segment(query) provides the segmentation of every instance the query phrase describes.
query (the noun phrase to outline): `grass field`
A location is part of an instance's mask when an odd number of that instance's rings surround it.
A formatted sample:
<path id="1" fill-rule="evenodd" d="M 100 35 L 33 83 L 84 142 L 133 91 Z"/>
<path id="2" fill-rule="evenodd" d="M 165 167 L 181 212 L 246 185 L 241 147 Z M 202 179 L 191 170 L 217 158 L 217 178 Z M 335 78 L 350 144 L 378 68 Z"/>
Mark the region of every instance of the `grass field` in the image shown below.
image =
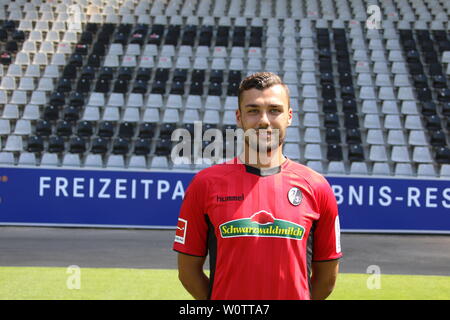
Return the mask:
<path id="1" fill-rule="evenodd" d="M 0 267 L 0 300 L 21 299 L 42 299 L 46 300 L 61 299 L 103 300 L 116 299 L 120 300 L 135 299 L 165 300 L 192 299 L 177 280 L 177 270 L 135 269 L 89 268 L 80 268 L 79 289 L 68 289 L 67 282 L 73 274 L 67 273 L 67 268 L 47 267 Z M 340 274 L 334 292 L 329 298 L 342 300 L 369 299 L 397 299 L 401 300 L 414 299 L 450 299 L 450 277 L 436 276 L 381 275 L 381 288 L 369 290 L 366 284 L 370 274 Z M 69 284 L 77 283 L 69 280 Z"/>

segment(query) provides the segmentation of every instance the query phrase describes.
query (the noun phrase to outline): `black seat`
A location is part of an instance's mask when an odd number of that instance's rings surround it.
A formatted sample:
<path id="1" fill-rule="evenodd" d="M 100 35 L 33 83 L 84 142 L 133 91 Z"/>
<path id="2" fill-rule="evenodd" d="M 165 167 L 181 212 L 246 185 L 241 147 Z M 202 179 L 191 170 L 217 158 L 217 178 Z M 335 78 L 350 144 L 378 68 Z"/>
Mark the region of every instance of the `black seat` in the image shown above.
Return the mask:
<path id="1" fill-rule="evenodd" d="M 151 144 L 151 140 L 149 139 L 139 138 L 135 143 L 134 150 L 134 154 L 139 155 L 146 155 L 150 153 Z"/>
<path id="2" fill-rule="evenodd" d="M 53 153 L 59 153 L 64 151 L 65 149 L 65 145 L 64 138 L 60 136 L 52 136 L 49 138 L 48 147 L 48 152 Z"/>
<path id="3" fill-rule="evenodd" d="M 209 85 L 208 91 L 208 95 L 215 96 L 221 96 L 222 94 L 222 87 L 221 83 L 213 82 L 212 81 Z"/>
<path id="4" fill-rule="evenodd" d="M 429 131 L 430 139 L 430 144 L 433 146 L 446 146 L 447 143 L 445 133 L 441 130 L 431 130 Z"/>
<path id="5" fill-rule="evenodd" d="M 120 67 L 118 70 L 118 79 L 129 81 L 133 78 L 134 68 L 130 67 Z"/>
<path id="6" fill-rule="evenodd" d="M 109 138 L 113 136 L 114 134 L 114 127 L 115 127 L 113 123 L 109 121 L 102 121 L 104 122 L 100 122 L 98 129 L 98 136 L 106 138 L 105 137 Z"/>
<path id="7" fill-rule="evenodd" d="M 155 151 L 155 155 L 160 156 L 165 156 L 170 155 L 172 146 L 172 143 L 170 139 L 162 138 L 157 141 Z"/>
<path id="8" fill-rule="evenodd" d="M 161 138 L 165 138 L 170 139 L 172 133 L 177 127 L 176 123 L 162 123 L 160 127 L 160 134 Z"/>
<path id="9" fill-rule="evenodd" d="M 173 82 L 171 87 L 170 94 L 180 95 L 184 95 L 185 89 L 185 84 L 184 82 L 176 81 L 174 82 Z"/>
<path id="10" fill-rule="evenodd" d="M 67 137 L 71 136 L 73 131 L 71 123 L 63 120 L 59 121 L 58 121 L 56 125 L 56 133 L 58 136 Z"/>
<path id="11" fill-rule="evenodd" d="M 152 88 L 151 93 L 158 94 L 165 94 L 166 90 L 166 82 L 163 82 L 159 80 L 158 80 L 154 82 Z"/>
<path id="12" fill-rule="evenodd" d="M 450 149 L 447 147 L 439 147 L 435 148 L 435 158 L 437 163 L 444 164 L 450 164 Z"/>
<path id="13" fill-rule="evenodd" d="M 55 120 L 59 119 L 59 109 L 57 106 L 53 105 L 49 105 L 44 108 L 44 119 L 47 120 Z"/>
<path id="14" fill-rule="evenodd" d="M 140 138 L 149 139 L 153 138 L 155 133 L 156 127 L 156 123 L 151 123 L 145 122 L 147 123 L 142 123 L 139 128 L 139 133 L 138 135 Z"/>
<path id="15" fill-rule="evenodd" d="M 324 126 L 327 128 L 338 128 L 339 126 L 339 118 L 337 114 L 335 113 L 325 113 L 324 118 Z"/>
<path id="16" fill-rule="evenodd" d="M 41 152 L 44 150 L 44 143 L 42 137 L 38 136 L 29 136 L 27 142 L 27 151 L 36 153 Z"/>
<path id="17" fill-rule="evenodd" d="M 118 138 L 114 139 L 113 144 L 112 153 L 115 154 L 125 155 L 126 154 L 129 152 L 129 147 L 130 141 L 127 139 L 120 137 L 116 137 Z"/>
<path id="18" fill-rule="evenodd" d="M 328 144 L 337 144 L 341 143 L 341 139 L 340 130 L 336 128 L 326 128 L 325 139 Z"/>
<path id="19" fill-rule="evenodd" d="M 344 124 L 345 128 L 359 128 L 359 119 L 357 114 L 351 113 L 345 113 L 344 116 Z"/>
<path id="20" fill-rule="evenodd" d="M 86 121 L 80 121 L 77 126 L 77 135 L 81 137 L 90 137 L 93 135 L 93 131 L 94 131 L 92 122 Z"/>
<path id="21" fill-rule="evenodd" d="M 93 139 L 90 151 L 95 154 L 105 154 L 108 150 L 108 139 L 100 137 L 96 137 L 98 138 Z"/>
<path id="22" fill-rule="evenodd" d="M 341 161 L 343 160 L 342 147 L 338 144 L 329 144 L 327 148 L 327 159 L 330 161 Z"/>
<path id="23" fill-rule="evenodd" d="M 132 138 L 134 135 L 134 124 L 130 122 L 124 122 L 119 125 L 119 129 L 118 136 L 124 138 Z"/>
<path id="24" fill-rule="evenodd" d="M 362 145 L 358 144 L 351 144 L 350 146 L 349 144 L 348 157 L 349 161 L 353 162 L 354 161 L 358 162 L 363 161 L 364 161 L 364 154 Z"/>
<path id="25" fill-rule="evenodd" d="M 71 153 L 77 153 L 75 154 L 84 153 L 86 150 L 86 144 L 85 140 L 81 137 L 77 136 L 70 138 L 69 151 Z"/>
<path id="26" fill-rule="evenodd" d="M 346 130 L 346 142 L 349 144 L 358 144 L 362 143 L 361 133 L 359 129 L 357 128 L 351 128 Z"/>
<path id="27" fill-rule="evenodd" d="M 37 136 L 43 136 L 47 137 L 51 135 L 52 133 L 52 127 L 50 122 L 46 120 L 38 120 L 36 124 L 35 132 Z"/>

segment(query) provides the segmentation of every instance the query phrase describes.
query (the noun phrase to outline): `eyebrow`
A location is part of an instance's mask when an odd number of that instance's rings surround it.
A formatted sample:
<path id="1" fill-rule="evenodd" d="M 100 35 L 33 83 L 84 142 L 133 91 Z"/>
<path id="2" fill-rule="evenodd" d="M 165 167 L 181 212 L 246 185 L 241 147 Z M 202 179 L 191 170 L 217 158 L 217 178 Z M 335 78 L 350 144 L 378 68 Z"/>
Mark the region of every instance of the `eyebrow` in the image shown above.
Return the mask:
<path id="1" fill-rule="evenodd" d="M 243 107 L 245 108 L 259 108 L 260 106 L 261 105 L 253 104 L 248 104 Z M 270 104 L 269 107 L 276 107 L 283 108 L 283 105 L 279 104 Z"/>

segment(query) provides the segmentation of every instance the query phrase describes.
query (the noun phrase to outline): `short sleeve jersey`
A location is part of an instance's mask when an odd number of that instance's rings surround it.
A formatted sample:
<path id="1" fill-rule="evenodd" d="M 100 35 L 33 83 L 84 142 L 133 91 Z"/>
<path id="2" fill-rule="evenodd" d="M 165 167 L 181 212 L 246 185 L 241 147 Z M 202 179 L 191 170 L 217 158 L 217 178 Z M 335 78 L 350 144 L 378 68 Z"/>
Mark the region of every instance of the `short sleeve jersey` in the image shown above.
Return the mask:
<path id="1" fill-rule="evenodd" d="M 340 235 L 337 203 L 331 187 L 324 177 L 311 169 L 288 159 L 279 167 L 263 170 L 243 164 L 236 158 L 228 162 L 205 169 L 196 174 L 187 189 L 181 207 L 173 249 L 181 253 L 196 256 L 210 256 L 210 299 L 254 299 L 310 299 L 310 286 L 311 262 L 332 260 L 341 258 Z"/>

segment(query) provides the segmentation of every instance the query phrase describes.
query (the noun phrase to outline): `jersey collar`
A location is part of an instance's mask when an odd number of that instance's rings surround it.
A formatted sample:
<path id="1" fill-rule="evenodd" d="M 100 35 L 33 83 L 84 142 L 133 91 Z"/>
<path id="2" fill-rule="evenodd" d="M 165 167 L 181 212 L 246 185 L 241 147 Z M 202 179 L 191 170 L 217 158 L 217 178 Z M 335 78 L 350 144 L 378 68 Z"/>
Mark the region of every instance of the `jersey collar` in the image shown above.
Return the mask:
<path id="1" fill-rule="evenodd" d="M 275 167 L 269 168 L 259 168 L 251 166 L 240 161 L 239 157 L 235 158 L 236 163 L 244 165 L 244 167 L 247 173 L 249 173 L 254 174 L 261 177 L 265 177 L 273 175 L 280 173 L 282 168 L 286 166 L 289 160 L 287 156 L 285 161 L 280 165 Z"/>

